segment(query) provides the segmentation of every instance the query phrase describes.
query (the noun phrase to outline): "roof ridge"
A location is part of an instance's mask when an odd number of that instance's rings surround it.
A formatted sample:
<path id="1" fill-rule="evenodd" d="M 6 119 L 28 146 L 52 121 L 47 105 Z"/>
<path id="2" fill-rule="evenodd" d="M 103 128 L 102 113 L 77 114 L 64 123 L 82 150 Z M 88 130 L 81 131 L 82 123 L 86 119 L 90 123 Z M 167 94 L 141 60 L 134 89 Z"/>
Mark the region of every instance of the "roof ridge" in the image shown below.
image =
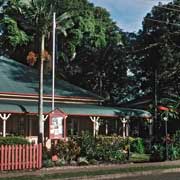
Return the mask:
<path id="1" fill-rule="evenodd" d="M 7 92 L 7 90 L 11 92 L 22 93 L 29 94 L 27 93 L 33 94 L 37 94 L 38 92 L 38 84 L 37 84 L 39 79 L 38 76 L 38 70 L 34 68 L 29 67 L 29 66 L 22 63 L 6 57 L 2 56 L 0 56 L 0 63 L 3 63 L 1 67 L 2 71 L 0 72 L 3 77 L 2 76 L 0 77 L 5 83 L 4 82 L 4 86 L 0 87 L 0 92 Z M 57 96 L 75 97 L 79 97 L 91 99 L 96 99 L 97 101 L 101 100 L 102 102 L 103 98 L 94 93 L 80 87 L 62 79 L 60 79 L 56 81 L 56 85 L 55 92 Z M 50 96 L 51 92 L 51 80 L 52 82 L 51 76 L 47 76 L 46 80 L 44 75 L 44 93 L 48 95 L 49 94 Z"/>

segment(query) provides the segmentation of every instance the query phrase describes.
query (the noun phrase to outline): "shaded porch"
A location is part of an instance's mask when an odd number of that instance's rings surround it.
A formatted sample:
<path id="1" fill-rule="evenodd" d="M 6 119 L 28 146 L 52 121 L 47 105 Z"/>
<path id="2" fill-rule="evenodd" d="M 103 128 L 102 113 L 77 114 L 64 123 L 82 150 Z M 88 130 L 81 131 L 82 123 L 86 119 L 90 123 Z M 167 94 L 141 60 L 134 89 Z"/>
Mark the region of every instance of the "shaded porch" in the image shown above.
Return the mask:
<path id="1" fill-rule="evenodd" d="M 63 120 L 63 126 L 64 138 L 76 134 L 80 135 L 82 131 L 88 131 L 94 135 L 100 134 L 107 135 L 118 134 L 116 135 L 126 136 L 133 135 L 133 132 L 138 128 L 135 128 L 140 121 L 148 122 L 152 118 L 150 113 L 146 111 L 133 109 L 113 107 L 109 107 L 89 104 L 65 104 L 56 103 L 55 107 L 61 111 L 67 118 Z M 38 102 L 26 101 L 1 101 L 0 106 L 0 118 L 1 116 L 0 125 L 0 132 L 3 136 L 10 135 L 17 135 L 24 136 L 37 141 L 38 131 L 39 131 L 38 112 L 37 113 L 38 106 Z M 48 141 L 49 133 L 49 112 L 51 112 L 51 103 L 45 101 L 44 106 L 44 139 Z M 148 125 L 145 129 L 150 132 Z M 142 130 L 138 124 L 139 131 Z M 127 117 L 130 119 L 125 119 Z"/>

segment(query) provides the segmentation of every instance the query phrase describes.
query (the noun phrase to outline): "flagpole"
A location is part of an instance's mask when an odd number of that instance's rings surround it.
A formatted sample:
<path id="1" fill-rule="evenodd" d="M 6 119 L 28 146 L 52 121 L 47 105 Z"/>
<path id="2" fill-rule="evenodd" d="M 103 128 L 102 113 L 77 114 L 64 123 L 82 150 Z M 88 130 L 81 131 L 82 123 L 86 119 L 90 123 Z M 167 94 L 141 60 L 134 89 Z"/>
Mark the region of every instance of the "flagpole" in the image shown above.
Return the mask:
<path id="1" fill-rule="evenodd" d="M 56 26 L 56 14 L 54 11 L 53 16 L 53 43 L 52 58 L 52 112 L 54 109 L 54 103 L 55 89 L 55 40 Z"/>

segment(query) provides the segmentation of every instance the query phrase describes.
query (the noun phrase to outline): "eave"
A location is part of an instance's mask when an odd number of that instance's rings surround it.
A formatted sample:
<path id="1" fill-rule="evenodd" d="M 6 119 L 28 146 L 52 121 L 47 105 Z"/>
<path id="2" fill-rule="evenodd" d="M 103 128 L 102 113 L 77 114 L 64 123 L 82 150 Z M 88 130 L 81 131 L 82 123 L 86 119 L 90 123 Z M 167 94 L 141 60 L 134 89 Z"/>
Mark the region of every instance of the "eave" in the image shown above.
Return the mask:
<path id="1" fill-rule="evenodd" d="M 66 97 L 68 96 L 55 96 L 55 102 L 72 103 L 89 103 L 98 104 L 103 102 L 105 100 L 101 99 L 94 99 L 86 97 L 72 96 Z M 21 93 L 7 92 L 1 92 L 0 95 L 0 99 L 5 100 L 13 100 L 34 101 L 38 101 L 38 97 L 39 98 L 37 94 L 25 94 Z M 48 95 L 44 95 L 43 98 L 44 101 L 47 102 L 51 102 L 52 96 Z"/>

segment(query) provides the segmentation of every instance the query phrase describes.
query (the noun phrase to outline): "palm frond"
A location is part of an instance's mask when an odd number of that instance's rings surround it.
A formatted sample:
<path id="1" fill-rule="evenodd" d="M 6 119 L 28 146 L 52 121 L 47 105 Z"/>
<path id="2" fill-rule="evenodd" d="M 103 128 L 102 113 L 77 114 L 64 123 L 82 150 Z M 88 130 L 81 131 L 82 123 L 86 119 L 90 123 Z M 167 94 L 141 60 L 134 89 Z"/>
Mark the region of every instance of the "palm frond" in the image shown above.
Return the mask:
<path id="1" fill-rule="evenodd" d="M 66 20 L 72 16 L 68 13 L 66 12 L 64 13 L 58 17 L 56 18 L 56 22 L 61 22 L 65 20 Z"/>

